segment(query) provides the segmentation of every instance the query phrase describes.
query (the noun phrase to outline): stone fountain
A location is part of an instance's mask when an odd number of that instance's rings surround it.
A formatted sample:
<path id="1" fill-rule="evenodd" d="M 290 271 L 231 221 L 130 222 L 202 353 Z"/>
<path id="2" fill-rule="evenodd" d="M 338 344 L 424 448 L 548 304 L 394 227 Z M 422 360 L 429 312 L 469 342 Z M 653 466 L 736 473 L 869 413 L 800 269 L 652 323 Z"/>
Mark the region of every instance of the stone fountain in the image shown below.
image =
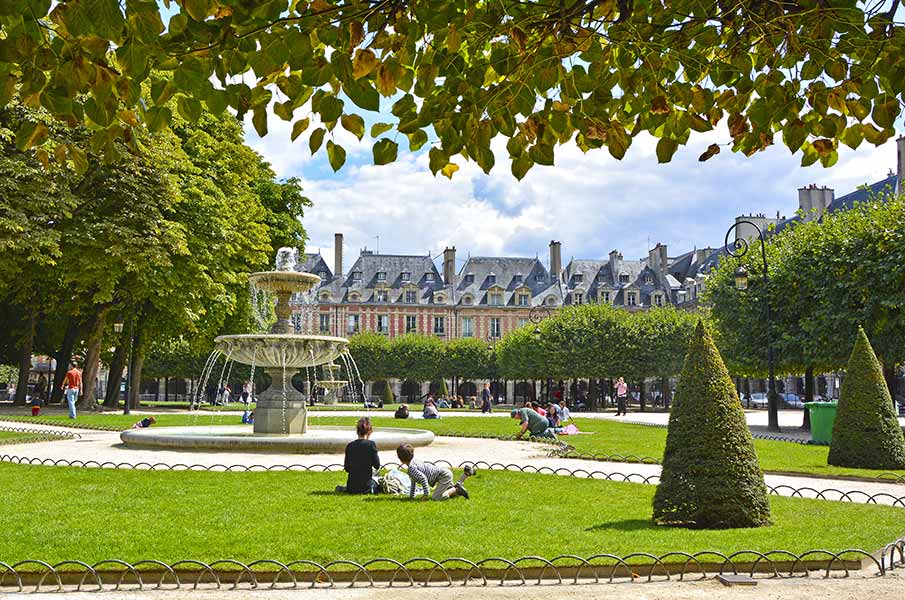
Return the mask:
<path id="1" fill-rule="evenodd" d="M 294 293 L 307 293 L 320 282 L 320 278 L 313 274 L 294 271 L 294 249 L 284 248 L 278 254 L 276 271 L 254 273 L 249 276 L 250 283 L 255 289 L 264 291 L 276 298 L 275 311 L 277 319 L 267 334 L 220 335 L 215 341 L 215 347 L 229 359 L 262 368 L 271 378 L 271 385 L 257 396 L 253 433 L 261 435 L 277 435 L 304 434 L 307 429 L 306 397 L 291 385 L 292 375 L 299 370 L 332 362 L 346 351 L 349 340 L 339 337 L 296 334 L 292 324 L 290 298 Z"/>
<path id="2" fill-rule="evenodd" d="M 215 339 L 215 351 L 208 363 L 212 367 L 219 352 L 229 361 L 239 362 L 265 371 L 272 379 L 269 387 L 257 395 L 252 436 L 245 425 L 173 427 L 126 430 L 119 436 L 127 446 L 189 450 L 285 453 L 335 453 L 343 451 L 346 444 L 356 438 L 354 427 L 309 427 L 305 396 L 292 386 L 291 381 L 295 372 L 323 365 L 326 380 L 313 382 L 333 393 L 326 394 L 335 401 L 337 391 L 350 383 L 339 376 L 340 367 L 334 361 L 342 356 L 346 362 L 353 362 L 348 353 L 348 340 L 344 338 L 296 333 L 291 320 L 292 312 L 290 300 L 294 294 L 308 292 L 320 282 L 319 276 L 295 271 L 295 249 L 283 248 L 278 252 L 276 270 L 250 274 L 249 279 L 253 288 L 264 291 L 275 298 L 276 321 L 267 333 L 255 334 L 223 335 Z M 391 450 L 404 443 L 420 446 L 429 445 L 434 439 L 433 432 L 415 429 L 381 427 L 371 437 L 380 450 Z"/>
<path id="3" fill-rule="evenodd" d="M 325 375 L 325 379 L 318 381 L 317 385 L 325 389 L 324 399 L 324 403 L 329 406 L 337 403 L 339 391 L 345 388 L 349 384 L 348 380 L 339 379 L 340 366 L 332 362 L 321 366 Z"/>

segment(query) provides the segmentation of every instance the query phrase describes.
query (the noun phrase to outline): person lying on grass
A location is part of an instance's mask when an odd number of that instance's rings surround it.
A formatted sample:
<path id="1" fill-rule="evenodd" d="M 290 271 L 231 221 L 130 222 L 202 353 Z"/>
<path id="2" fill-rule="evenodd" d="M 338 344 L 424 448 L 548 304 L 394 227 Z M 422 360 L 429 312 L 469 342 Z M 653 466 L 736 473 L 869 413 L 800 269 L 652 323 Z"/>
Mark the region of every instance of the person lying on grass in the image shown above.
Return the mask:
<path id="1" fill-rule="evenodd" d="M 421 486 L 423 493 L 422 498 L 440 501 L 459 496 L 469 500 L 469 494 L 462 484 L 467 478 L 475 473 L 475 469 L 469 465 L 465 467 L 464 472 L 457 483 L 453 484 L 453 474 L 449 468 L 420 461 L 414 459 L 414 447 L 409 444 L 402 444 L 397 449 L 397 456 L 401 463 L 408 466 L 408 474 L 412 481 L 408 499 L 414 499 L 417 486 Z M 431 486 L 435 486 L 433 492 L 429 491 Z"/>
<path id="2" fill-rule="evenodd" d="M 373 477 L 374 472 L 381 468 L 377 445 L 369 439 L 374 430 L 369 417 L 363 417 L 358 420 L 356 427 L 357 439 L 346 446 L 345 452 L 344 469 L 348 474 L 346 486 L 337 486 L 335 491 L 353 494 L 375 494 L 379 491 L 377 484 Z"/>
<path id="3" fill-rule="evenodd" d="M 530 437 L 540 437 L 557 439 L 547 418 L 542 416 L 530 408 L 521 408 L 519 409 L 513 409 L 510 414 L 513 419 L 519 419 L 521 427 L 519 432 L 514 438 L 521 439 L 526 433 L 530 433 Z"/>
<path id="4" fill-rule="evenodd" d="M 149 416 L 135 423 L 131 428 L 135 429 L 147 428 L 156 423 L 156 418 L 153 416 Z"/>

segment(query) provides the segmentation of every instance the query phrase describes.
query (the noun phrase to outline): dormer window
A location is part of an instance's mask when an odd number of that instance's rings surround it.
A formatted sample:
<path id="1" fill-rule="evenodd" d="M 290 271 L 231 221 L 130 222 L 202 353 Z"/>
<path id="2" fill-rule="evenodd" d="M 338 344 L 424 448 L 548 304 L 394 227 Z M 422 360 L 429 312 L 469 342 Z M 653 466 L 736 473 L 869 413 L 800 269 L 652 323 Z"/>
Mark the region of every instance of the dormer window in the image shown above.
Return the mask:
<path id="1" fill-rule="evenodd" d="M 357 293 L 351 293 L 349 296 L 349 300 L 352 302 L 358 302 L 360 299 L 360 295 Z"/>
<path id="2" fill-rule="evenodd" d="M 316 275 L 322 280 L 326 280 L 327 278 L 327 272 L 325 271 L 321 271 Z"/>
<path id="3" fill-rule="evenodd" d="M 608 291 L 601 291 L 599 294 L 600 301 L 604 303 L 610 303 L 610 292 Z"/>
<path id="4" fill-rule="evenodd" d="M 352 278 L 353 282 L 361 282 L 362 278 L 362 274 L 360 271 L 356 271 L 352 273 Z"/>
<path id="5" fill-rule="evenodd" d="M 375 300 L 378 302 L 387 302 L 388 297 L 388 293 L 387 290 L 377 290 L 375 294 Z"/>
<path id="6" fill-rule="evenodd" d="M 601 273 L 598 273 L 596 277 L 597 282 L 601 282 L 605 280 L 605 276 Z"/>
<path id="7" fill-rule="evenodd" d="M 434 274 L 432 273 L 427 273 L 425 276 L 425 281 L 429 282 L 433 282 L 434 280 Z"/>
<path id="8" fill-rule="evenodd" d="M 465 295 L 462 299 L 462 303 L 465 305 L 472 305 L 474 300 L 472 296 L 470 295 Z"/>
<path id="9" fill-rule="evenodd" d="M 515 274 L 513 282 L 516 284 L 521 284 L 523 280 L 523 276 L 520 274 Z"/>
<path id="10" fill-rule="evenodd" d="M 542 282 L 545 280 L 545 276 L 542 274 L 537 274 L 535 278 L 536 281 L 538 282 Z"/>
<path id="11" fill-rule="evenodd" d="M 405 303 L 410 304 L 417 304 L 417 292 L 414 290 L 407 290 L 405 293 Z"/>
<path id="12" fill-rule="evenodd" d="M 550 296 L 546 298 L 545 303 L 547 306 L 551 306 L 555 305 L 556 300 L 554 296 Z"/>
<path id="13" fill-rule="evenodd" d="M 494 274 L 489 274 L 487 277 L 487 283 L 490 284 L 495 284 L 496 282 L 496 275 Z"/>
<path id="14" fill-rule="evenodd" d="M 637 296 L 636 292 L 628 292 L 626 298 L 626 305 L 632 307 L 637 305 Z"/>
<path id="15" fill-rule="evenodd" d="M 663 305 L 663 295 L 661 294 L 657 294 L 653 295 L 654 305 L 658 307 L 662 307 Z"/>
<path id="16" fill-rule="evenodd" d="M 574 281 L 577 283 L 581 283 L 583 280 L 583 274 L 575 274 L 574 277 Z"/>
<path id="17" fill-rule="evenodd" d="M 493 306 L 502 306 L 503 302 L 503 294 L 498 292 L 493 292 L 489 294 L 489 304 Z"/>
<path id="18" fill-rule="evenodd" d="M 446 300 L 444 295 L 442 294 L 435 294 L 434 299 L 435 303 L 439 304 L 443 304 Z"/>
<path id="19" fill-rule="evenodd" d="M 647 285 L 652 285 L 653 283 L 653 278 L 651 274 L 646 274 L 644 278 L 644 283 Z"/>
<path id="20" fill-rule="evenodd" d="M 473 283 L 474 281 L 474 274 L 472 273 L 467 273 L 464 278 L 464 282 L 468 284 Z"/>
<path id="21" fill-rule="evenodd" d="M 623 273 L 619 275 L 619 279 L 620 283 L 629 283 L 629 275 L 625 273 Z"/>
<path id="22" fill-rule="evenodd" d="M 319 298 L 321 302 L 326 302 L 330 300 L 331 296 L 330 292 L 325 291 L 319 295 Z"/>
<path id="23" fill-rule="evenodd" d="M 377 273 L 376 277 L 378 282 L 385 282 L 386 280 L 386 272 L 377 272 Z"/>
<path id="24" fill-rule="evenodd" d="M 404 282 L 409 282 L 411 278 L 411 276 L 410 272 L 402 272 L 401 277 L 401 281 Z"/>
<path id="25" fill-rule="evenodd" d="M 579 292 L 577 292 L 573 294 L 573 304 L 578 305 L 579 305 L 583 304 L 583 300 L 584 298 L 583 293 Z"/>
<path id="26" fill-rule="evenodd" d="M 519 293 L 517 299 L 518 306 L 529 306 L 530 300 L 530 295 L 526 293 Z"/>

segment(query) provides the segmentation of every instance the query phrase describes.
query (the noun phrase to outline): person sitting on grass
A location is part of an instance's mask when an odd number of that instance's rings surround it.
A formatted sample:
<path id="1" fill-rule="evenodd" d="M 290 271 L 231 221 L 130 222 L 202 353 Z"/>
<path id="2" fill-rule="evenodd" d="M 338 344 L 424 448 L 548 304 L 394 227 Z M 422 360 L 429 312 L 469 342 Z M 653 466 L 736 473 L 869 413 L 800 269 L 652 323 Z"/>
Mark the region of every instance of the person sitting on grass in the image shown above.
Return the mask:
<path id="1" fill-rule="evenodd" d="M 439 419 L 440 417 L 439 412 L 432 399 L 428 398 L 425 402 L 423 412 L 423 419 Z"/>
<path id="2" fill-rule="evenodd" d="M 149 416 L 135 423 L 132 427 L 132 429 L 138 429 L 147 428 L 156 423 L 156 418 L 153 416 Z"/>
<path id="3" fill-rule="evenodd" d="M 554 405 L 559 418 L 559 423 L 562 425 L 566 423 L 567 421 L 571 421 L 572 419 L 570 412 L 566 405 L 566 401 L 560 401 L 559 405 Z"/>
<path id="4" fill-rule="evenodd" d="M 374 430 L 369 417 L 361 417 L 356 424 L 356 431 L 358 438 L 347 445 L 345 451 L 344 469 L 348 474 L 346 486 L 336 486 L 336 491 L 352 494 L 376 494 L 378 489 L 377 484 L 373 477 L 374 472 L 380 469 L 380 461 L 376 444 L 369 439 Z"/>
<path id="5" fill-rule="evenodd" d="M 399 419 L 407 419 L 409 416 L 409 408 L 407 404 L 401 404 L 396 410 L 394 414 L 394 418 Z"/>
<path id="6" fill-rule="evenodd" d="M 420 461 L 414 459 L 414 447 L 409 444 L 402 444 L 397 449 L 397 456 L 402 464 L 408 466 L 408 473 L 411 480 L 409 499 L 414 499 L 417 487 L 421 486 L 423 494 L 422 498 L 440 501 L 459 496 L 469 500 L 470 495 L 462 484 L 470 476 L 475 474 L 476 470 L 470 465 L 466 465 L 463 473 L 458 482 L 453 483 L 453 475 L 450 468 Z M 434 486 L 433 492 L 429 491 L 431 486 Z"/>
<path id="7" fill-rule="evenodd" d="M 515 439 L 521 439 L 527 431 L 531 437 L 557 438 L 550 427 L 548 419 L 539 415 L 539 414 L 530 408 L 525 407 L 520 409 L 513 409 L 510 414 L 512 418 L 520 421 L 521 428 Z"/>

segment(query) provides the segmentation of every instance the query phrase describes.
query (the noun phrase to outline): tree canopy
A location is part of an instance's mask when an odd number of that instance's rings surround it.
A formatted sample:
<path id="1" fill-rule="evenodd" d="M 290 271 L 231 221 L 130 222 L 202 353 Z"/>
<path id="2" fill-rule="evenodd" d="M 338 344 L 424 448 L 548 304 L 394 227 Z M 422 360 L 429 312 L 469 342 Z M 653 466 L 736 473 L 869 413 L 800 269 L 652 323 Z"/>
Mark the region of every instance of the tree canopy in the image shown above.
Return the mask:
<path id="1" fill-rule="evenodd" d="M 430 169 L 451 177 L 461 156 L 489 172 L 496 162 L 491 141 L 505 138 L 512 173 L 521 179 L 534 164 L 553 165 L 556 145 L 573 144 L 584 151 L 603 147 L 620 160 L 641 131 L 657 137 L 656 157 L 664 163 L 695 134 L 726 124 L 730 149 L 748 156 L 773 144 L 776 136 L 805 163 L 835 164 L 840 142 L 855 149 L 863 140 L 879 145 L 892 136 L 905 89 L 905 33 L 897 0 L 866 3 L 852 0 L 747 3 L 620 0 L 500 0 L 488 3 L 459 0 L 60 0 L 4 0 L 0 2 L 0 108 L 15 97 L 70 124 L 86 123 L 92 130 L 91 147 L 113 152 L 113 139 L 123 139 L 135 152 L 141 148 L 139 127 L 159 132 L 178 116 L 193 122 L 205 112 L 249 114 L 258 134 L 267 134 L 269 112 L 292 124 L 292 140 L 311 127 L 310 150 L 324 149 L 334 170 L 344 165 L 346 152 L 334 136 L 337 125 L 361 139 L 366 133 L 365 115 L 389 109 L 392 116 L 370 127 L 375 165 L 395 161 L 403 135 L 412 151 L 430 145 Z M 74 144 L 56 152 L 45 123 L 25 122 L 15 133 L 20 150 L 40 145 L 39 154 L 85 167 L 81 150 Z M 713 143 L 699 159 L 704 161 L 721 151 L 722 145 Z M 149 85 L 150 98 L 142 99 L 142 85 Z"/>

